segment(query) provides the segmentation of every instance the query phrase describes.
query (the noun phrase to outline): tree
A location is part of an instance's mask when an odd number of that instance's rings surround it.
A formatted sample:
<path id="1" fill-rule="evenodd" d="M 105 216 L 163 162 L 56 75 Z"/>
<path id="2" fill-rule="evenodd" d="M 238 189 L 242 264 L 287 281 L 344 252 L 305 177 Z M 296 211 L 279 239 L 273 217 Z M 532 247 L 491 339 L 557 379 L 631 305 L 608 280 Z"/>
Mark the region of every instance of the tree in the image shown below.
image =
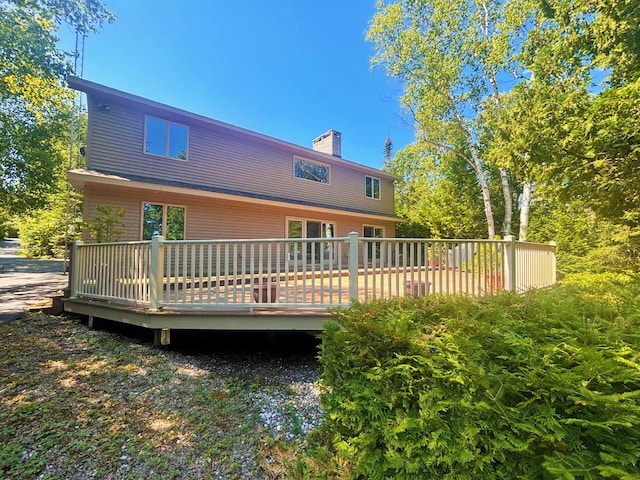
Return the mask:
<path id="1" fill-rule="evenodd" d="M 498 108 L 500 101 L 498 82 L 500 75 L 517 69 L 514 52 L 514 41 L 531 8 L 526 0 L 513 0 L 508 2 L 456 0 L 400 0 L 387 5 L 380 1 L 366 37 L 375 43 L 376 54 L 372 60 L 374 65 L 383 65 L 390 75 L 400 78 L 404 82 L 405 90 L 401 102 L 414 119 L 416 127 L 416 142 L 429 149 L 431 155 L 438 156 L 448 153 L 456 154 L 467 163 L 476 177 L 482 197 L 488 235 L 492 239 L 495 235 L 494 207 L 492 203 L 488 164 L 478 140 L 480 129 L 480 115 L 489 100 Z M 506 211 L 503 231 L 510 234 L 512 197 L 509 174 L 505 167 L 498 167 Z"/>
<path id="2" fill-rule="evenodd" d="M 397 230 L 401 236 L 431 236 L 441 238 L 475 238 L 483 235 L 483 209 L 482 202 L 477 193 L 475 174 L 464 160 L 452 153 L 442 156 L 437 159 L 427 153 L 428 149 L 418 144 L 412 144 L 398 153 L 392 163 L 388 165 L 389 170 L 402 178 L 396 189 L 396 210 L 399 215 L 408 220 L 407 224 L 399 225 Z"/>
<path id="3" fill-rule="evenodd" d="M 518 101 L 529 113 L 528 125 L 537 116 L 538 147 L 545 153 L 531 158 L 540 175 L 547 180 L 548 189 L 554 186 L 553 193 L 562 203 L 583 202 L 600 218 L 618 225 L 637 246 L 626 249 L 633 253 L 640 245 L 640 99 L 640 2 L 633 0 L 613 2 L 603 0 L 587 1 L 548 0 L 536 11 L 535 24 L 524 45 L 523 60 L 534 76 L 527 88 L 518 92 Z M 521 120 L 513 118 L 508 129 Z"/>
<path id="4" fill-rule="evenodd" d="M 558 241 L 564 271 L 586 269 L 592 271 L 638 269 L 640 265 L 640 141 L 640 32 L 637 21 L 640 15 L 640 2 L 633 0 L 619 2 L 547 0 L 539 3 L 533 11 L 522 45 L 520 61 L 531 75 L 508 92 L 501 92 L 502 107 L 494 112 L 484 109 L 484 144 L 491 162 L 500 157 L 509 159 L 511 171 L 518 180 L 534 181 L 539 205 L 533 207 L 532 239 L 539 239 L 552 231 Z M 571 241 L 562 241 L 571 232 L 586 232 L 571 236 Z"/>
<path id="5" fill-rule="evenodd" d="M 96 243 L 102 243 L 117 242 L 122 235 L 126 233 L 122 219 L 125 215 L 125 211 L 122 207 L 111 205 L 99 205 L 95 208 L 99 214 L 91 220 L 85 224 Z"/>
<path id="6" fill-rule="evenodd" d="M 65 75 L 71 72 L 69 56 L 58 49 L 56 31 L 63 24 L 67 24 L 82 35 L 95 31 L 106 21 L 113 21 L 113 16 L 100 1 L 93 0 L 5 0 L 0 3 L 0 178 L 1 185 L 0 196 L 3 203 L 9 207 L 9 213 L 14 214 L 42 207 L 47 195 L 57 188 L 55 171 L 60 170 L 63 157 L 59 144 L 68 140 L 69 122 L 72 114 L 73 96 L 63 85 Z"/>
<path id="7" fill-rule="evenodd" d="M 385 164 L 389 164 L 392 160 L 393 156 L 393 145 L 390 136 L 387 136 L 387 137 L 384 144 L 383 154 L 385 162 Z"/>

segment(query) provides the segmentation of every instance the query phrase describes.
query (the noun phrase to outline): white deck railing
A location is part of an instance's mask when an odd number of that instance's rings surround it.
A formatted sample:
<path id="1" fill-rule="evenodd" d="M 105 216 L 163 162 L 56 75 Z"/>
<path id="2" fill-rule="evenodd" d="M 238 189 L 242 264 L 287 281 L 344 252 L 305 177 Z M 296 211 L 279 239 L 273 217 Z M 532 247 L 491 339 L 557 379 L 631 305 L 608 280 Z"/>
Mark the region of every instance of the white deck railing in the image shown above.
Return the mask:
<path id="1" fill-rule="evenodd" d="M 73 296 L 79 296 L 148 305 L 151 297 L 149 275 L 151 263 L 151 242 L 138 242 L 99 244 L 84 244 L 77 242 L 73 248 L 70 282 Z"/>
<path id="2" fill-rule="evenodd" d="M 75 243 L 72 258 L 72 296 L 110 300 L 114 302 L 139 304 L 155 309 L 256 307 L 278 309 L 290 307 L 327 307 L 348 305 L 351 299 L 365 300 L 435 293 L 481 295 L 505 290 L 521 292 L 533 288 L 545 287 L 555 283 L 555 246 L 516 241 L 510 237 L 505 240 L 457 240 L 362 238 L 353 233 L 347 237 L 315 239 L 202 240 L 168 241 L 156 236 L 152 241 L 102 244 Z"/>

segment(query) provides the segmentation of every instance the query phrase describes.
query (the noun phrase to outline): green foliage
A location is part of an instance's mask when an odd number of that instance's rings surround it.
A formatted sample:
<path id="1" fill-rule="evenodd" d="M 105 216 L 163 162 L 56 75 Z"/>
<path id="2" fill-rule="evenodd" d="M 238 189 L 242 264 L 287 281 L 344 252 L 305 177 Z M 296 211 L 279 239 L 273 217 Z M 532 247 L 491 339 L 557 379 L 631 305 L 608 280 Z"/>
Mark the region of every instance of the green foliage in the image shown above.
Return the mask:
<path id="1" fill-rule="evenodd" d="M 12 122 L 13 114 L 7 115 L 0 111 L 0 116 L 4 121 L 0 121 L 0 201 L 13 214 L 19 214 L 44 207 L 48 200 L 48 196 L 56 192 L 59 186 L 58 179 L 67 163 L 69 152 L 68 145 L 70 112 L 67 108 L 45 122 L 39 123 L 35 121 L 23 122 Z"/>
<path id="2" fill-rule="evenodd" d="M 546 201 L 539 201 L 533 205 L 533 212 L 530 234 L 530 240 L 544 243 L 554 240 L 558 245 L 557 264 L 558 273 L 560 277 L 570 273 L 585 272 L 599 273 L 606 272 L 637 272 L 640 268 L 640 229 L 618 224 L 600 217 L 584 202 L 576 201 L 566 204 L 551 203 Z"/>
<path id="3" fill-rule="evenodd" d="M 602 276 L 594 283 L 575 280 L 548 291 L 477 298 L 435 296 L 359 304 L 335 312 L 336 325 L 327 326 L 322 347 L 324 393 L 322 403 L 328 419 L 324 427 L 324 445 L 307 455 L 313 459 L 325 458 L 325 465 L 346 465 L 351 478 L 445 479 L 636 478 L 640 475 L 640 325 L 640 278 Z M 328 472 L 326 478 L 338 477 L 336 472 Z"/>
<path id="4" fill-rule="evenodd" d="M 508 161 L 504 161 L 491 165 L 479 138 L 483 128 L 482 111 L 488 107 L 500 110 L 500 89 L 498 83 L 500 77 L 518 71 L 517 53 L 520 42 L 519 34 L 532 10 L 533 3 L 527 0 L 512 0 L 504 2 L 478 2 L 466 0 L 397 0 L 392 2 L 377 1 L 377 11 L 370 24 L 367 39 L 373 42 L 376 54 L 371 63 L 384 66 L 389 74 L 402 81 L 405 89 L 400 101 L 415 123 L 416 141 L 413 146 L 430 155 L 435 162 L 446 162 L 445 156 L 456 157 L 464 162 L 476 181 L 463 192 L 480 197 L 486 230 L 491 239 L 495 234 L 494 208 L 497 196 L 506 207 L 503 235 L 511 231 L 511 207 L 517 203 L 517 196 L 512 195 Z M 497 192 L 493 192 L 489 185 L 492 179 L 489 170 L 495 166 L 499 176 L 493 179 L 501 186 Z M 451 192 L 452 185 L 444 185 L 442 190 Z M 419 176 L 421 166 L 416 166 L 415 169 Z M 454 190 L 453 194 L 460 194 L 463 190 Z"/>
<path id="5" fill-rule="evenodd" d="M 629 257 L 636 270 L 640 221 L 640 157 L 640 68 L 639 1 L 566 0 L 483 2 L 428 0 L 379 2 L 366 37 L 375 43 L 376 55 L 372 61 L 403 82 L 405 88 L 401 101 L 416 127 L 416 142 L 396 156 L 393 162 L 405 180 L 398 188 L 398 213 L 416 225 L 422 225 L 436 236 L 462 236 L 451 232 L 472 232 L 468 224 L 481 225 L 477 217 L 478 205 L 484 212 L 491 236 L 491 219 L 505 218 L 503 234 L 516 232 L 508 227 L 510 205 L 516 214 L 523 200 L 519 195 L 525 185 L 534 185 L 535 202 L 542 200 L 546 208 L 534 208 L 531 213 L 535 228 L 529 230 L 534 237 L 539 237 L 548 212 L 561 217 L 564 211 L 587 206 L 602 227 L 602 236 L 590 232 L 592 259 L 573 256 L 580 270 L 591 264 L 596 271 L 619 268 Z M 457 155 L 476 178 L 471 182 L 459 181 L 467 176 L 441 171 Z M 527 209 L 520 209 L 522 226 L 527 225 Z M 502 196 L 498 184 L 507 186 Z M 505 83 L 507 73 L 515 79 Z M 619 235 L 609 235 L 618 226 Z"/>
<path id="6" fill-rule="evenodd" d="M 5 240 L 6 238 L 13 237 L 17 236 L 17 231 L 15 227 L 12 219 L 8 212 L 4 208 L 0 208 L 0 240 Z"/>
<path id="7" fill-rule="evenodd" d="M 112 242 L 116 242 L 125 232 L 124 225 L 121 221 L 125 214 L 125 210 L 121 207 L 110 205 L 100 205 L 95 208 L 100 214 L 84 224 L 89 231 L 95 242 L 99 243 Z"/>
<path id="8" fill-rule="evenodd" d="M 56 31 L 63 25 L 82 33 L 94 32 L 106 21 L 113 21 L 113 16 L 100 1 L 94 0 L 11 0 L 0 2 L 0 202 L 12 215 L 23 214 L 44 207 L 50 194 L 57 192 L 57 178 L 69 153 L 69 126 L 73 104 L 73 94 L 63 86 L 65 75 L 71 72 L 70 55 L 57 49 Z"/>
<path id="9" fill-rule="evenodd" d="M 527 171 L 532 172 L 537 182 L 537 196 L 543 200 L 542 207 L 534 205 L 532 221 L 537 224 L 530 231 L 533 240 L 551 229 L 556 229 L 559 248 L 559 268 L 564 272 L 638 270 L 640 246 L 640 204 L 638 195 L 640 172 L 640 114 L 637 106 L 640 99 L 640 39 L 637 19 L 640 12 L 640 2 L 633 0 L 620 2 L 551 0 L 540 4 L 523 44 L 522 61 L 533 74 L 532 78 L 518 85 L 502 97 L 505 107 L 491 123 L 492 147 L 494 155 L 528 153 Z M 561 223 L 574 228 L 562 231 Z"/>
<path id="10" fill-rule="evenodd" d="M 71 191 L 67 197 L 67 192 L 62 191 L 49 196 L 47 203 L 44 207 L 18 217 L 16 222 L 21 245 L 21 254 L 28 257 L 47 257 L 64 258 L 67 242 L 79 238 L 82 225 L 82 221 L 80 209 L 81 198 L 79 193 Z"/>
<path id="11" fill-rule="evenodd" d="M 396 213 L 409 221 L 406 225 L 398 225 L 397 230 L 400 236 L 447 238 L 476 238 L 485 236 L 486 222 L 484 215 L 482 200 L 478 194 L 475 175 L 465 161 L 459 155 L 441 155 L 439 161 L 418 145 L 411 145 L 398 152 L 394 160 L 387 165 L 388 169 L 404 179 L 396 187 Z"/>
<path id="12" fill-rule="evenodd" d="M 64 230 L 61 230 L 60 225 L 64 225 L 64 212 L 59 209 L 42 209 L 21 218 L 18 223 L 18 229 L 21 242 L 21 254 L 28 257 L 64 257 L 65 239 Z"/>
<path id="13" fill-rule="evenodd" d="M 621 223 L 640 225 L 640 106 L 640 77 L 632 83 L 605 91 L 591 102 L 587 111 L 565 138 L 562 151 L 566 156 L 565 162 L 559 162 L 555 168 L 558 176 L 567 180 L 567 194 L 588 200 L 596 212 L 606 218 L 615 219 Z M 570 162 L 571 170 L 569 170 L 566 161 Z"/>

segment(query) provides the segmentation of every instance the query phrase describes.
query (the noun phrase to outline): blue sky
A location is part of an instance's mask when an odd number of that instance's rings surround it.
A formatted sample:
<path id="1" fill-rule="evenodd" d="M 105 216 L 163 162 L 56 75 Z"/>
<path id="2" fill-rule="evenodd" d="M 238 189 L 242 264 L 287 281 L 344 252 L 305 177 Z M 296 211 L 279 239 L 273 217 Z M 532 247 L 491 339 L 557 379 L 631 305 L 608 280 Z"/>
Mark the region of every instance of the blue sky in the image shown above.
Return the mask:
<path id="1" fill-rule="evenodd" d="M 388 134 L 396 151 L 413 140 L 413 130 L 407 119 L 403 117 L 397 100 L 402 88 L 380 68 L 371 70 L 369 58 L 373 55 L 373 45 L 364 39 L 368 24 L 375 11 L 374 0 L 280 0 L 268 2 L 261 0 L 103 0 L 117 16 L 117 21 L 85 39 L 84 75 L 86 79 L 310 148 L 312 139 L 332 128 L 342 132 L 342 157 L 377 168 L 383 165 L 383 146 Z M 74 36 L 67 28 L 60 31 L 62 47 L 72 51 Z"/>

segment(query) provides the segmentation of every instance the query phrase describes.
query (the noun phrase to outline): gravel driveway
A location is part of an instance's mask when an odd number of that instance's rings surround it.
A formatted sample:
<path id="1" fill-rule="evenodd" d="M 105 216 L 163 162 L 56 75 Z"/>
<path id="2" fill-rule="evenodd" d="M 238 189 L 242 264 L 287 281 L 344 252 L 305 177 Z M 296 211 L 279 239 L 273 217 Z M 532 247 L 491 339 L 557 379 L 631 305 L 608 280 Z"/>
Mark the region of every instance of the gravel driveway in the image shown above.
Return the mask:
<path id="1" fill-rule="evenodd" d="M 7 323 L 24 316 L 24 309 L 65 288 L 68 282 L 67 276 L 64 272 L 64 260 L 59 260 L 26 258 L 17 256 L 20 248 L 18 239 L 9 239 L 0 243 L 0 324 Z"/>

